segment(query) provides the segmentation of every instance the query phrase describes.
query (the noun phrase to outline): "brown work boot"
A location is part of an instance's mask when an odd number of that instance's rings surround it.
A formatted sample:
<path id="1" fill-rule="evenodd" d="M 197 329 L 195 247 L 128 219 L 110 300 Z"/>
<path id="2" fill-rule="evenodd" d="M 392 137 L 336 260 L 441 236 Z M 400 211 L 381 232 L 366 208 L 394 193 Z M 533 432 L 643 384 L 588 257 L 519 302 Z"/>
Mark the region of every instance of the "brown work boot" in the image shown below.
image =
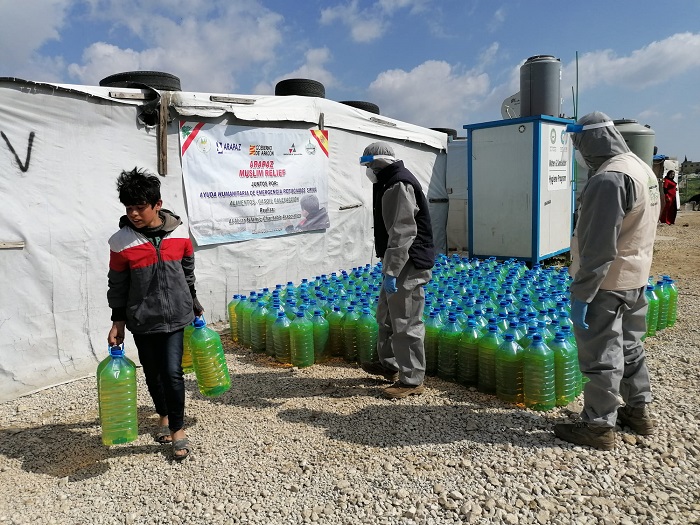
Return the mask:
<path id="1" fill-rule="evenodd" d="M 392 385 L 385 388 L 383 392 L 384 396 L 390 399 L 398 399 L 405 398 L 411 395 L 421 395 L 425 390 L 424 384 L 416 385 L 406 385 L 398 381 Z"/>
<path id="2" fill-rule="evenodd" d="M 362 370 L 369 374 L 383 376 L 387 381 L 394 382 L 398 380 L 399 376 L 398 372 L 393 371 L 384 367 L 380 362 L 374 362 L 370 363 L 363 363 L 361 366 Z"/>
<path id="3" fill-rule="evenodd" d="M 646 405 L 641 407 L 632 407 L 624 405 L 626 406 L 619 407 L 617 413 L 617 420 L 621 427 L 626 426 L 639 435 L 649 435 L 653 434 L 656 423 L 650 416 Z"/>
<path id="4" fill-rule="evenodd" d="M 560 423 L 554 425 L 554 434 L 560 439 L 578 445 L 590 446 L 602 450 L 612 450 L 615 446 L 615 433 L 611 428 L 599 426 L 590 426 L 586 422 L 580 421 L 575 423 Z"/>

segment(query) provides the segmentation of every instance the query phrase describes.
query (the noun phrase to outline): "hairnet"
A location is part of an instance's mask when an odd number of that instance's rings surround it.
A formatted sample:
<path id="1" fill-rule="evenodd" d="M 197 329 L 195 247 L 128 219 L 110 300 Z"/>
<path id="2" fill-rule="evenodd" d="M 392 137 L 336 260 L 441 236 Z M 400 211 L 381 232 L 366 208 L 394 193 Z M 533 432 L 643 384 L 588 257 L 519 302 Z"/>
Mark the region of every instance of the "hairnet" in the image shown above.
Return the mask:
<path id="1" fill-rule="evenodd" d="M 394 151 L 391 145 L 385 142 L 380 141 L 369 144 L 363 151 L 363 159 L 366 158 L 377 157 L 365 164 L 371 169 L 376 172 L 398 161 L 394 155 Z"/>

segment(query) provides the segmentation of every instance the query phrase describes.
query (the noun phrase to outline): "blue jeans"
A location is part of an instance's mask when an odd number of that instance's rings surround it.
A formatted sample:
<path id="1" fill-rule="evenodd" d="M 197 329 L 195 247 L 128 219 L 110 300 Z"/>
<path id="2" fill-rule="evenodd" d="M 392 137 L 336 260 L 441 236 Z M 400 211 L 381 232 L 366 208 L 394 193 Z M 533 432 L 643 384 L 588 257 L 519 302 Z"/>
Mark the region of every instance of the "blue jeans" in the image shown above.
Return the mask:
<path id="1" fill-rule="evenodd" d="M 139 357 L 144 373 L 148 389 L 155 406 L 156 411 L 161 417 L 168 416 L 169 428 L 172 433 L 183 428 L 184 424 L 184 414 L 185 396 L 184 379 L 182 367 L 183 341 L 183 329 L 169 333 L 141 334 L 133 334 Z"/>

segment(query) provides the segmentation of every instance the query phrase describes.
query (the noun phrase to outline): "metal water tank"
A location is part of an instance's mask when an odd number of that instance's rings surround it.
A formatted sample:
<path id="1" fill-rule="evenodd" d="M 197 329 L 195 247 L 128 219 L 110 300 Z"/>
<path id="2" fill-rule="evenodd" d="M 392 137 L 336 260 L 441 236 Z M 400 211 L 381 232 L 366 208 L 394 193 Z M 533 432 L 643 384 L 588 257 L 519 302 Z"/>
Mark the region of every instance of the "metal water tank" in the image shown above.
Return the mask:
<path id="1" fill-rule="evenodd" d="M 520 69 L 520 117 L 544 115 L 559 117 L 561 113 L 561 95 L 560 91 L 561 77 L 561 63 L 559 59 L 549 55 L 536 55 L 527 59 Z"/>
<path id="2" fill-rule="evenodd" d="M 631 151 L 633 152 L 643 160 L 651 167 L 653 163 L 655 137 L 655 133 L 650 127 L 639 124 L 637 120 L 628 119 L 613 120 L 615 126 L 622 135 Z"/>

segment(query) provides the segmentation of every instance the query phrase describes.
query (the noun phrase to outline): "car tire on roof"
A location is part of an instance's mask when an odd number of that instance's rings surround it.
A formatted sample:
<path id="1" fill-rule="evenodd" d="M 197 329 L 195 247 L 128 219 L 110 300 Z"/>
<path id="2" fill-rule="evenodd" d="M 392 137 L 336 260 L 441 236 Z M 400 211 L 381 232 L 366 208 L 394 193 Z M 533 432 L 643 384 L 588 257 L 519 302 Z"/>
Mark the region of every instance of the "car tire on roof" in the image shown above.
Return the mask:
<path id="1" fill-rule="evenodd" d="M 433 130 L 444 133 L 451 137 L 453 139 L 457 138 L 457 130 L 450 128 L 429 128 Z"/>
<path id="2" fill-rule="evenodd" d="M 275 89 L 275 96 L 289 96 L 293 95 L 314 97 L 325 98 L 325 88 L 323 84 L 315 80 L 307 79 L 285 79 L 277 83 Z"/>
<path id="3" fill-rule="evenodd" d="M 370 102 L 362 101 L 340 101 L 341 104 L 344 104 L 355 108 L 360 109 L 379 115 L 380 113 L 380 109 L 378 105 Z"/>
<path id="4" fill-rule="evenodd" d="M 179 77 L 165 72 L 149 71 L 132 71 L 114 74 L 104 78 L 99 82 L 99 86 L 112 87 L 138 88 L 144 85 L 157 90 L 168 91 L 181 91 L 181 82 Z"/>

